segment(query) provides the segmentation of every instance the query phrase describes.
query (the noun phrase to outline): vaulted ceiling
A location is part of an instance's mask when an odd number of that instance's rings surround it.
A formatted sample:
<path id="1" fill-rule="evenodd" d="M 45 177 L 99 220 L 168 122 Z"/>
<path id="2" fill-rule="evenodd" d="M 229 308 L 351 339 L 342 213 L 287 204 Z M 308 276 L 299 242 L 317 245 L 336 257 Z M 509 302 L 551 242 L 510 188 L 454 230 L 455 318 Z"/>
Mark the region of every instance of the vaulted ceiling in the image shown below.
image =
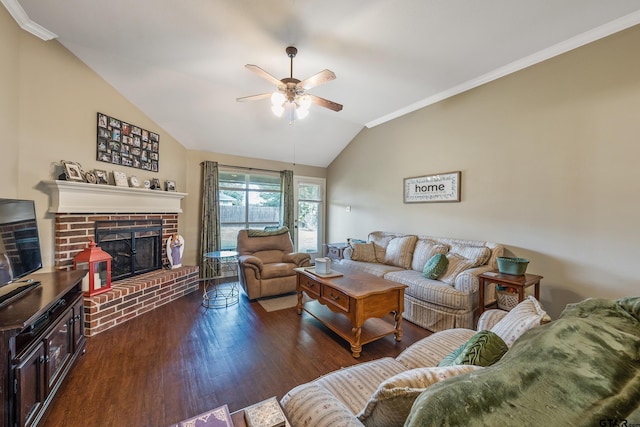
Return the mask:
<path id="1" fill-rule="evenodd" d="M 187 148 L 197 150 L 326 167 L 364 127 L 371 127 L 636 24 L 640 23 L 640 0 L 386 0 L 109 0 L 18 0 L 29 18 L 57 35 L 57 40 Z M 277 119 L 271 112 L 269 99 L 240 103 L 235 98 L 274 91 L 273 85 L 243 67 L 254 63 L 278 78 L 289 77 L 289 59 L 284 51 L 291 44 L 299 49 L 293 65 L 293 75 L 301 80 L 327 68 L 336 73 L 337 79 L 313 89 L 309 92 L 345 105 L 339 113 L 313 105 L 307 118 L 290 123 L 284 118 Z"/>

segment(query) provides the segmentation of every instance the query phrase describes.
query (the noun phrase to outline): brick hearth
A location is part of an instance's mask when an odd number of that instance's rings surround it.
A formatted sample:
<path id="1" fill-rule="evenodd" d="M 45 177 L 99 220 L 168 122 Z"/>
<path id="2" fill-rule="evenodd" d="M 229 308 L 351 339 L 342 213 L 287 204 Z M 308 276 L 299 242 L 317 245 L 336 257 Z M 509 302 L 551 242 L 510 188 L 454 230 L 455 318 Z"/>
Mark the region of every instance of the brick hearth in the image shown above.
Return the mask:
<path id="1" fill-rule="evenodd" d="M 171 270 L 163 269 L 121 280 L 114 283 L 111 290 L 99 295 L 91 297 L 85 297 L 84 303 L 85 321 L 85 332 L 87 336 L 92 336 L 118 325 L 137 316 L 174 300 L 198 289 L 199 270 L 197 266 L 190 266 Z"/>

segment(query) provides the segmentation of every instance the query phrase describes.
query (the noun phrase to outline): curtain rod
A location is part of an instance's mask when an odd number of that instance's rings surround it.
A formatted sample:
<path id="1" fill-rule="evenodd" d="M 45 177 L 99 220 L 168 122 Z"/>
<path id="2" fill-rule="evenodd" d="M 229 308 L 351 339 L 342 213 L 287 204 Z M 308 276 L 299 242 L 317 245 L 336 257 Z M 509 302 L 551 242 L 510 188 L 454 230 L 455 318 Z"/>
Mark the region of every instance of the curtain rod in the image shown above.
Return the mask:
<path id="1" fill-rule="evenodd" d="M 218 167 L 225 167 L 239 169 L 246 170 L 250 170 L 268 172 L 274 172 L 279 173 L 283 171 L 265 169 L 249 167 L 237 166 L 230 165 L 218 164 Z"/>

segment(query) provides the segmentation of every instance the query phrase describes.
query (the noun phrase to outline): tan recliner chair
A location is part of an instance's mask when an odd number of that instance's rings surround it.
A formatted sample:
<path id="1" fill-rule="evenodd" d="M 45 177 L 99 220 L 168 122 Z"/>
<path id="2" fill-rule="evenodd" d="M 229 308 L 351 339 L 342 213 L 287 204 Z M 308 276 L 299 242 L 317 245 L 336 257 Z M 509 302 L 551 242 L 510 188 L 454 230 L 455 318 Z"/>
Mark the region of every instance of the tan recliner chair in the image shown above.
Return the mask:
<path id="1" fill-rule="evenodd" d="M 250 300 L 262 297 L 282 294 L 296 291 L 296 274 L 294 268 L 310 265 L 310 255 L 305 253 L 294 253 L 291 239 L 287 227 L 272 231 L 252 230 L 240 230 L 237 239 L 239 279 L 242 287 Z"/>

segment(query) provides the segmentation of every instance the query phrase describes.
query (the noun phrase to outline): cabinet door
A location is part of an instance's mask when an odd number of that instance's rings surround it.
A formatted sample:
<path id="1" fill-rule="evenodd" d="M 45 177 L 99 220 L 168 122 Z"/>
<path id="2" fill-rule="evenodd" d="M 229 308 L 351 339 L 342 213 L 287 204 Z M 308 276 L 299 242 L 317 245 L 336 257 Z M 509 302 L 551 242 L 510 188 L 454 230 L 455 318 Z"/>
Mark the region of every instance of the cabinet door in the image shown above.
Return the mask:
<path id="1" fill-rule="evenodd" d="M 73 310 L 70 308 L 59 320 L 51 331 L 45 336 L 47 359 L 47 371 L 48 386 L 51 388 L 55 383 L 66 364 L 69 363 L 72 353 L 72 324 Z"/>
<path id="2" fill-rule="evenodd" d="M 17 406 L 16 409 L 16 420 L 18 426 L 29 426 L 38 412 L 46 398 L 45 363 L 46 358 L 44 342 L 40 342 L 28 356 L 19 362 L 15 370 Z"/>
<path id="3" fill-rule="evenodd" d="M 84 335 L 84 318 L 83 311 L 84 303 L 81 297 L 78 302 L 74 305 L 73 310 L 73 335 L 74 345 L 73 352 L 75 352 L 82 344 L 86 339 Z"/>

